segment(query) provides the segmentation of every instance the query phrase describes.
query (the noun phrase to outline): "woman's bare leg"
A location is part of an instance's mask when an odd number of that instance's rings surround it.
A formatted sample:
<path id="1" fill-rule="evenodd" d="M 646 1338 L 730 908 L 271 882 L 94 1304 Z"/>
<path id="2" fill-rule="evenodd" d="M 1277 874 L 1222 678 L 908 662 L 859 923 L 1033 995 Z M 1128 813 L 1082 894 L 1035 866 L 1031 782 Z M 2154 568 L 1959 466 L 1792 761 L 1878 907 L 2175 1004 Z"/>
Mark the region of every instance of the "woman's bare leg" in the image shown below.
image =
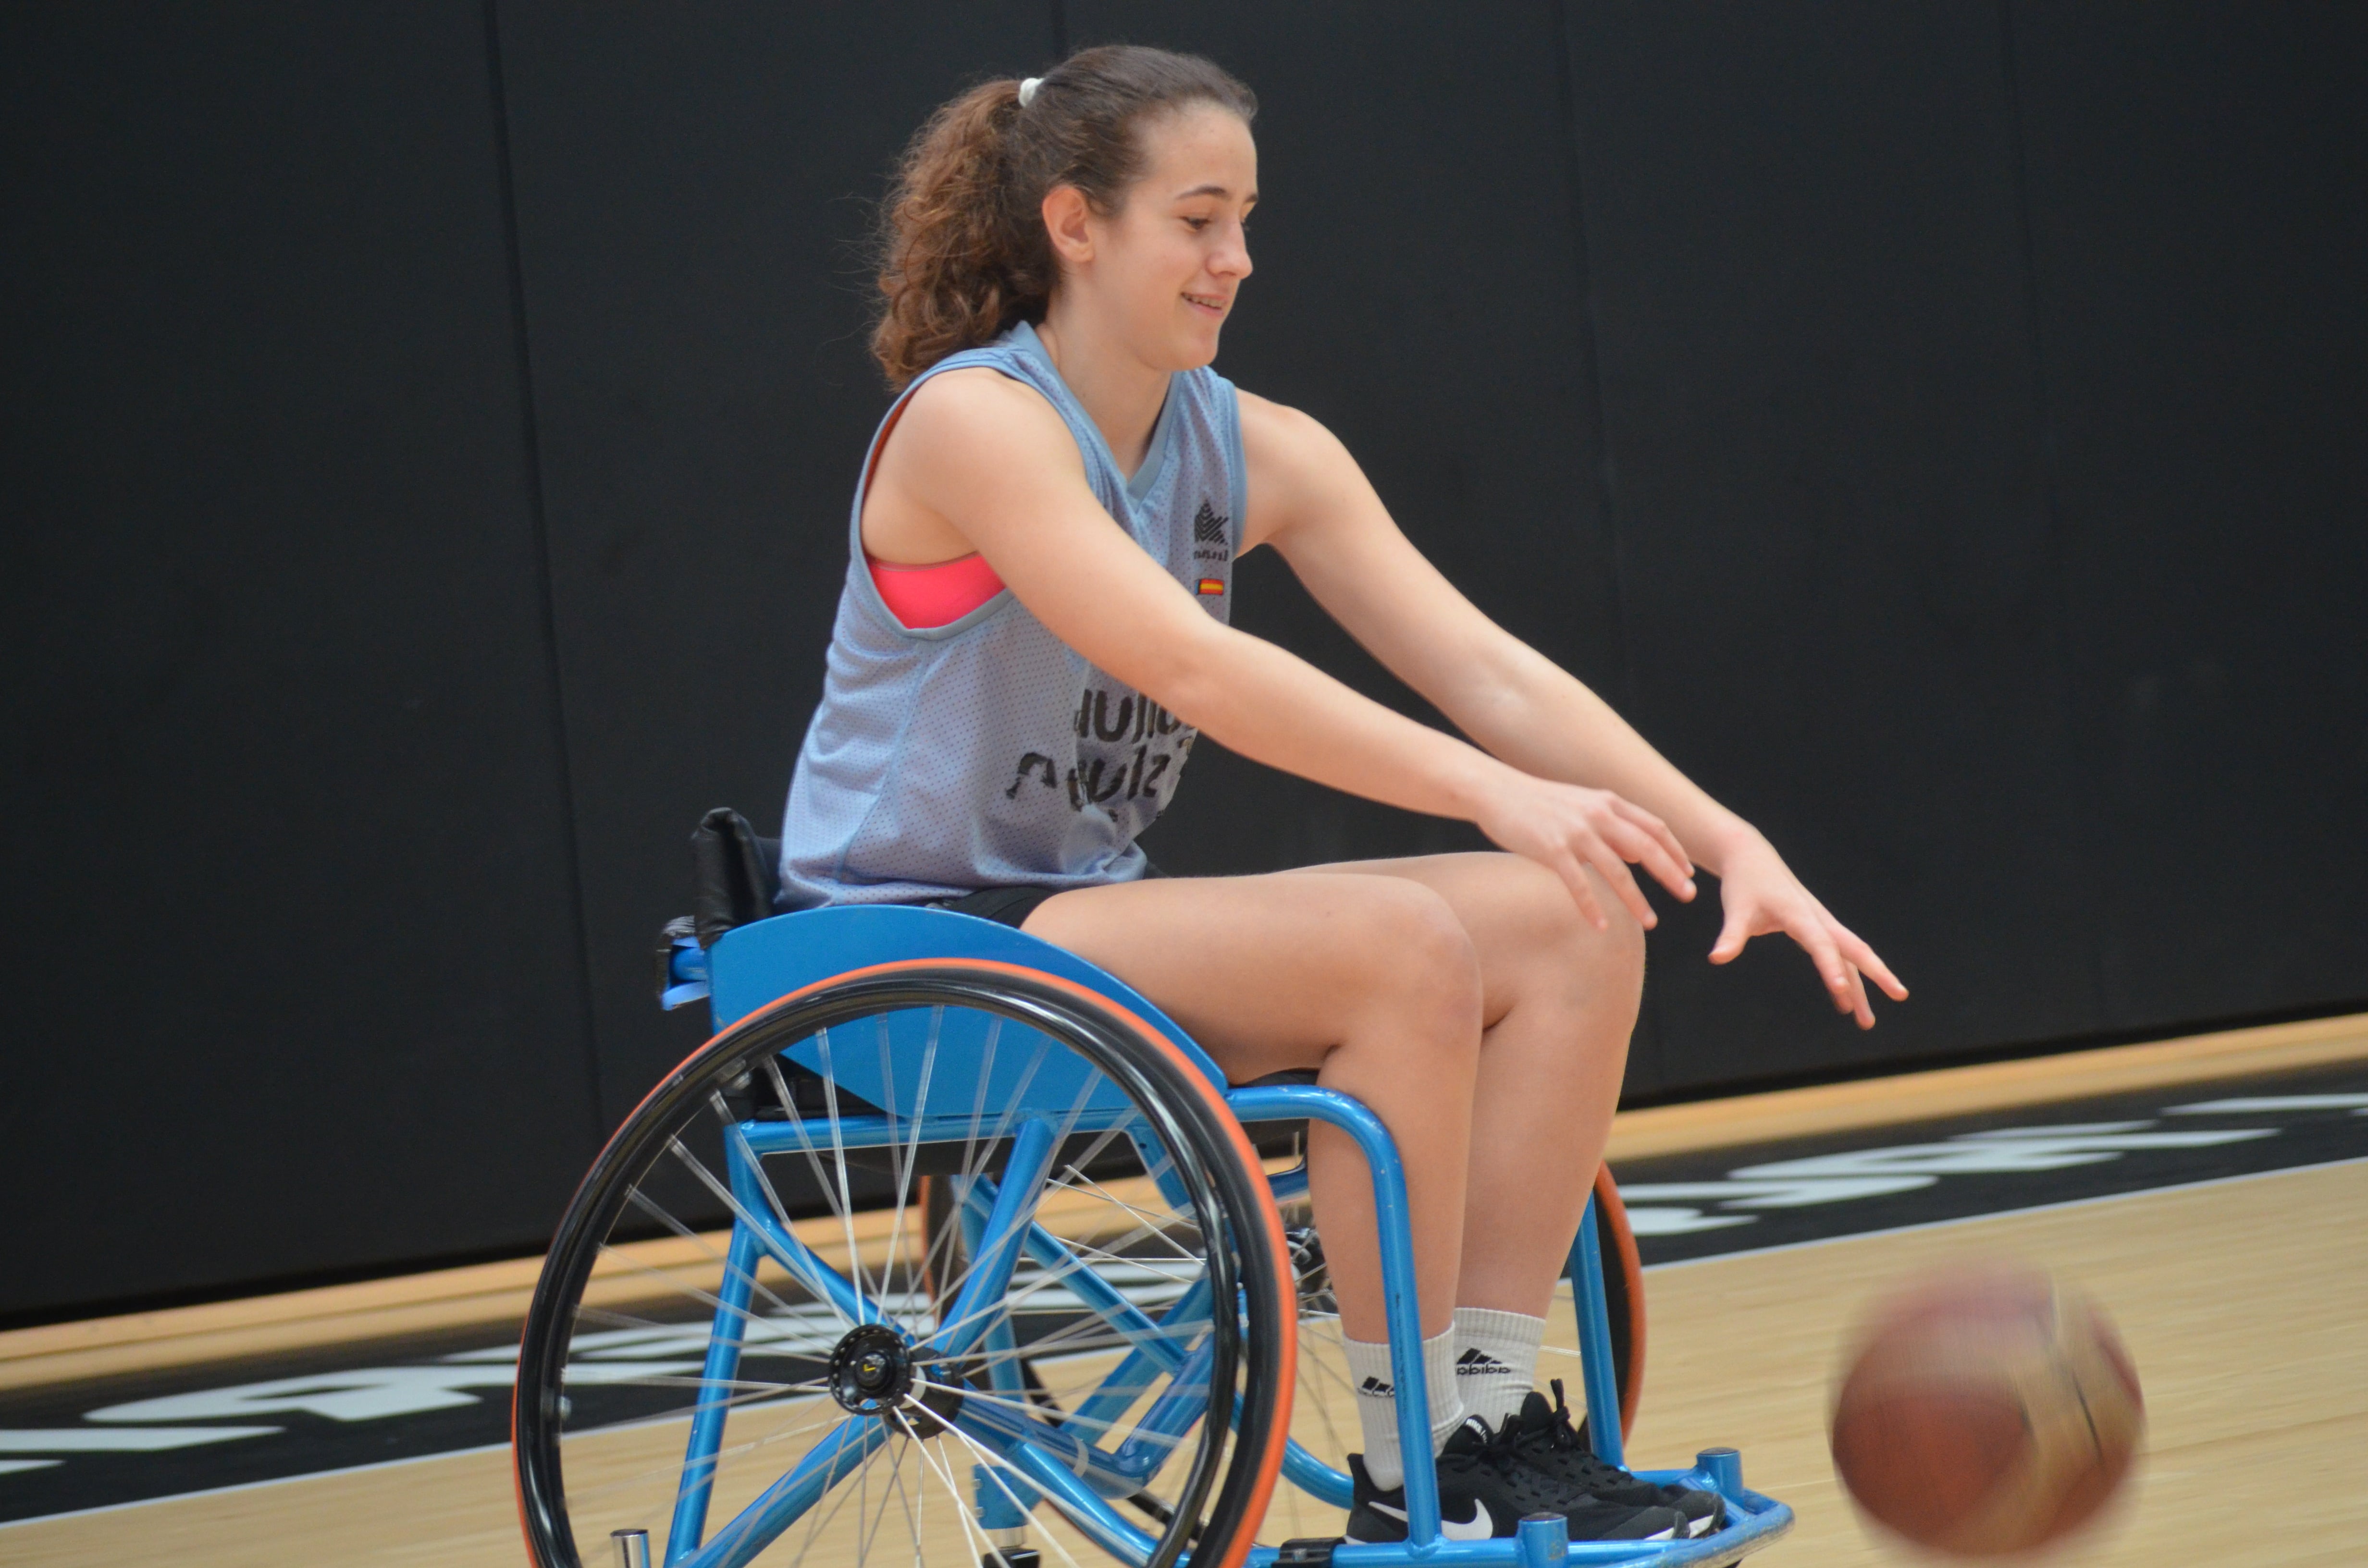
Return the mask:
<path id="1" fill-rule="evenodd" d="M 1480 966 L 1485 1028 L 1474 1098 L 1471 1154 L 1456 1305 L 1543 1316 L 1606 1144 L 1641 994 L 1644 950 L 1642 929 L 1600 885 L 1597 898 L 1613 924 L 1602 932 L 1582 918 L 1558 878 L 1519 857 L 1483 853 L 1354 863 L 1320 869 L 1325 875 L 1364 874 L 1412 881 L 1444 898 L 1471 939 Z"/>
<path id="2" fill-rule="evenodd" d="M 1024 929 L 1087 959 L 1143 992 L 1200 1042 L 1235 1083 L 1290 1068 L 1317 1068 L 1320 1082 L 1366 1103 L 1393 1131 L 1406 1174 L 1425 1337 L 1445 1332 L 1455 1302 L 1473 1142 L 1474 1075 L 1482 1051 L 1484 967 L 1449 896 L 1414 876 L 1328 873 L 1319 869 L 1272 876 L 1219 879 L 1162 879 L 1064 892 L 1043 903 Z M 1320 1122 L 1309 1130 L 1309 1176 L 1347 1335 L 1368 1343 L 1386 1339 L 1369 1175 L 1351 1140 Z"/>

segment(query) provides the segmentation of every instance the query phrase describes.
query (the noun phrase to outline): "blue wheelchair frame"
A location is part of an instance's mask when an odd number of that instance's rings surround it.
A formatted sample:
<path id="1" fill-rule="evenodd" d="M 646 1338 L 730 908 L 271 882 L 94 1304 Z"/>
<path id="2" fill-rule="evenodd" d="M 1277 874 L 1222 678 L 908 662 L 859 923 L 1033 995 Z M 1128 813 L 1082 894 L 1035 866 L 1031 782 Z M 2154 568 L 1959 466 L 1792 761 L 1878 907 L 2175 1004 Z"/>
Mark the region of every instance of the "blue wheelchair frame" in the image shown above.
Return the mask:
<path id="1" fill-rule="evenodd" d="M 1069 1420 L 1057 1424 L 981 1400 L 965 1403 L 951 1423 L 1124 1564 L 1144 1563 L 1156 1541 L 1110 1506 L 1140 1489 L 1189 1433 L 1206 1400 L 1195 1391 L 1193 1343 L 1212 1310 L 1204 1280 L 1154 1318 L 1084 1266 L 1029 1216 L 1061 1141 L 1053 1119 L 1070 1131 L 1099 1132 L 1134 1119 L 1129 1111 L 1010 1106 L 1003 1112 L 1012 1145 L 1001 1183 L 978 1176 L 956 1199 L 973 1270 L 920 1351 L 925 1358 L 959 1358 L 1010 1328 L 981 1326 L 1026 1256 L 1116 1324 L 1133 1348 Z M 913 906 L 848 906 L 769 918 L 727 931 L 710 949 L 680 938 L 671 955 L 668 1008 L 708 998 L 718 1030 L 794 991 L 858 969 L 908 960 L 990 960 L 1024 966 L 1083 984 L 1158 1028 L 1213 1083 L 1225 1087 L 1224 1074 L 1190 1037 L 1133 988 L 1063 949 L 992 921 Z M 741 1122 L 725 1145 L 734 1228 L 702 1377 L 712 1388 L 736 1379 L 757 1264 L 766 1256 L 853 1323 L 886 1323 L 883 1311 L 804 1244 L 761 1194 L 757 1163 L 764 1154 L 957 1139 L 977 1129 L 972 1116 L 896 1116 Z M 1735 1449 L 1705 1449 L 1691 1470 L 1638 1471 L 1646 1479 L 1719 1492 L 1729 1523 L 1713 1537 L 1661 1542 L 1567 1541 L 1562 1518 L 1527 1520 L 1514 1538 L 1463 1542 L 1441 1538 L 1436 1478 L 1428 1466 L 1411 1466 L 1406 1479 L 1406 1541 L 1332 1548 L 1334 1568 L 1401 1568 L 1411 1562 L 1468 1568 L 1545 1568 L 1563 1562 L 1652 1564 L 1656 1568 L 1730 1562 L 1790 1528 L 1791 1508 L 1744 1487 Z M 1394 1142 L 1377 1116 L 1353 1098 L 1315 1085 L 1226 1087 L 1226 1103 L 1243 1123 L 1312 1119 L 1339 1128 L 1356 1141 L 1372 1175 L 1393 1369 L 1405 1450 L 1426 1452 L 1429 1431 L 1406 1181 Z M 695 1413 L 664 1562 L 685 1568 L 737 1568 L 885 1441 L 885 1422 L 854 1414 L 710 1540 L 702 1540 L 727 1401 Z M 1607 1463 L 1624 1463 L 1620 1403 L 1591 1198 L 1569 1255 L 1591 1446 Z M 1350 1506 L 1351 1479 L 1290 1439 L 1281 1476 L 1328 1505 Z M 1113 1454 L 1077 1435 L 1129 1406 L 1154 1364 L 1173 1381 Z M 989 1531 L 1021 1524 L 1031 1500 L 982 1465 L 974 1468 L 980 1528 Z M 1278 1202 L 1305 1195 L 1304 1166 L 1269 1177 Z M 1018 1367 L 996 1359 L 997 1392 L 1019 1396 Z M 1276 1568 L 1278 1548 L 1256 1547 L 1246 1568 Z M 1147 1169 L 1163 1165 L 1131 1126 Z M 817 1064 L 827 1083 L 841 1076 L 826 1060 Z"/>

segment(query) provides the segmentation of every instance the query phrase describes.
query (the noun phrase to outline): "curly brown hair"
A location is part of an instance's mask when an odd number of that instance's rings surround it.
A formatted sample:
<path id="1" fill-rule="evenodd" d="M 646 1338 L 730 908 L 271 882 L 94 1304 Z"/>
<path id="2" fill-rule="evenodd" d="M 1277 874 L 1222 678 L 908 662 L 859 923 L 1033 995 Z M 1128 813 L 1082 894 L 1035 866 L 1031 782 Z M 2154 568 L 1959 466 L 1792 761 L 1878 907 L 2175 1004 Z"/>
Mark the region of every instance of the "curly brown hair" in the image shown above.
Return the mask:
<path id="1" fill-rule="evenodd" d="M 1144 47 L 1117 45 L 1087 49 L 1069 57 L 1041 79 L 1028 105 L 1020 106 L 1019 79 L 987 81 L 941 107 L 914 138 L 901 161 L 878 234 L 878 286 L 883 298 L 870 346 L 894 388 L 900 390 L 930 365 L 950 354 L 989 342 L 1018 320 L 1042 321 L 1059 275 L 1041 211 L 1043 197 L 1057 186 L 1076 186 L 1101 213 L 1116 212 L 1145 161 L 1136 132 L 1147 116 L 1198 102 L 1212 103 L 1251 121 L 1258 105 L 1247 87 L 1205 58 Z"/>

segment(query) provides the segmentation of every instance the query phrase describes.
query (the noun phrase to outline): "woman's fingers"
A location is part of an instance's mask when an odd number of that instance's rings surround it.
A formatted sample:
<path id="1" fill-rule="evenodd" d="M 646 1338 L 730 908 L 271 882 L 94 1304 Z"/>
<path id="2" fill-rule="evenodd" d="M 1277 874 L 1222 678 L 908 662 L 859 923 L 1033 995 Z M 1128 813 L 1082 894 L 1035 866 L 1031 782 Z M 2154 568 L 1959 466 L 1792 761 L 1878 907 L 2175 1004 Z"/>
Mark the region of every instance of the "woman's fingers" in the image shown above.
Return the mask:
<path id="1" fill-rule="evenodd" d="M 1839 1011 L 1851 1012 L 1851 972 L 1823 920 L 1806 912 L 1785 925 L 1789 934 L 1809 953 Z M 1864 1006 L 1861 991 L 1858 1006 Z"/>
<path id="2" fill-rule="evenodd" d="M 1709 955 L 1710 962 L 1725 965 L 1741 953 L 1751 936 L 1748 918 L 1739 903 L 1730 901 L 1726 904 L 1722 930 Z"/>
<path id="3" fill-rule="evenodd" d="M 1853 965 L 1849 970 L 1849 1005 L 1847 1009 L 1861 1029 L 1872 1028 L 1874 1019 L 1861 971 Z"/>
<path id="4" fill-rule="evenodd" d="M 1693 894 L 1692 880 L 1695 869 L 1691 855 L 1663 820 L 1632 802 L 1614 795 L 1612 801 L 1616 811 L 1658 846 L 1674 865 L 1681 869 L 1683 887 L 1675 882 L 1668 883 L 1681 898 L 1691 899 Z"/>
<path id="5" fill-rule="evenodd" d="M 1672 853 L 1668 845 L 1623 815 L 1607 824 L 1607 839 L 1623 860 L 1639 864 L 1680 900 L 1691 900 L 1696 891 L 1680 856 Z"/>
<path id="6" fill-rule="evenodd" d="M 1734 910 L 1728 910 L 1725 926 L 1719 927 L 1719 940 L 1710 946 L 1710 961 L 1713 964 L 1730 964 L 1743 949 L 1743 944 L 1752 939 L 1752 933 L 1743 928 L 1743 916 L 1738 916 Z"/>
<path id="7" fill-rule="evenodd" d="M 1781 930 L 1793 937 L 1810 958 L 1837 1010 L 1851 1016 L 1861 1028 L 1873 1028 L 1874 1018 L 1866 981 L 1871 977 L 1895 1002 L 1907 1000 L 1907 989 L 1862 939 L 1842 926 L 1779 864 L 1737 864 L 1725 869 L 1720 892 L 1725 913 L 1721 932 L 1709 955 L 1713 963 L 1728 963 L 1758 935 Z M 1759 884 L 1772 875 L 1775 883 L 1763 894 Z"/>
<path id="8" fill-rule="evenodd" d="M 1608 928 L 1608 922 L 1587 878 L 1581 862 L 1566 849 L 1550 858 L 1547 864 L 1565 882 L 1584 917 L 1599 930 Z"/>
<path id="9" fill-rule="evenodd" d="M 1862 939 L 1837 923 L 1834 927 L 1837 939 L 1846 956 L 1860 971 L 1873 978 L 1886 994 L 1896 1001 L 1906 1001 L 1908 995 L 1907 989 Z"/>
<path id="10" fill-rule="evenodd" d="M 1820 908 L 1805 922 L 1806 931 L 1793 926 L 1792 933 L 1812 955 L 1839 1011 L 1850 1015 L 1861 1028 L 1872 1028 L 1874 1021 L 1860 968 L 1844 954 L 1840 939 L 1850 935 Z"/>
<path id="11" fill-rule="evenodd" d="M 1644 896 L 1626 862 L 1617 851 L 1599 835 L 1591 835 L 1587 843 L 1576 846 L 1639 924 L 1649 930 L 1656 925 L 1657 918 Z"/>

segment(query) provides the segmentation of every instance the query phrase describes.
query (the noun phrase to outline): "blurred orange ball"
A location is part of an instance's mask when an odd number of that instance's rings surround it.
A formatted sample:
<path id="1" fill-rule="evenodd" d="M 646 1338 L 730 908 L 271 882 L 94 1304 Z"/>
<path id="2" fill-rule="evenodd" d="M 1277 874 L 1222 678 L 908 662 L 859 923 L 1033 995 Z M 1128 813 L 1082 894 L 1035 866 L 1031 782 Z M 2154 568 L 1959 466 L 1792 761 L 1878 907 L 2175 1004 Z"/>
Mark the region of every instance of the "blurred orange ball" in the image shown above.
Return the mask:
<path id="1" fill-rule="evenodd" d="M 1834 1395 L 1829 1426 L 1832 1455 L 1843 1483 L 1859 1505 L 1878 1523 L 1924 1547 L 1968 1556 L 2021 1552 L 2057 1540 L 2092 1517 L 2126 1478 L 2143 1426 L 2143 1400 L 2134 1366 L 2112 1324 L 2092 1302 L 2043 1272 L 2019 1265 L 1991 1264 L 1932 1272 L 1878 1302 L 1864 1321 Z"/>

